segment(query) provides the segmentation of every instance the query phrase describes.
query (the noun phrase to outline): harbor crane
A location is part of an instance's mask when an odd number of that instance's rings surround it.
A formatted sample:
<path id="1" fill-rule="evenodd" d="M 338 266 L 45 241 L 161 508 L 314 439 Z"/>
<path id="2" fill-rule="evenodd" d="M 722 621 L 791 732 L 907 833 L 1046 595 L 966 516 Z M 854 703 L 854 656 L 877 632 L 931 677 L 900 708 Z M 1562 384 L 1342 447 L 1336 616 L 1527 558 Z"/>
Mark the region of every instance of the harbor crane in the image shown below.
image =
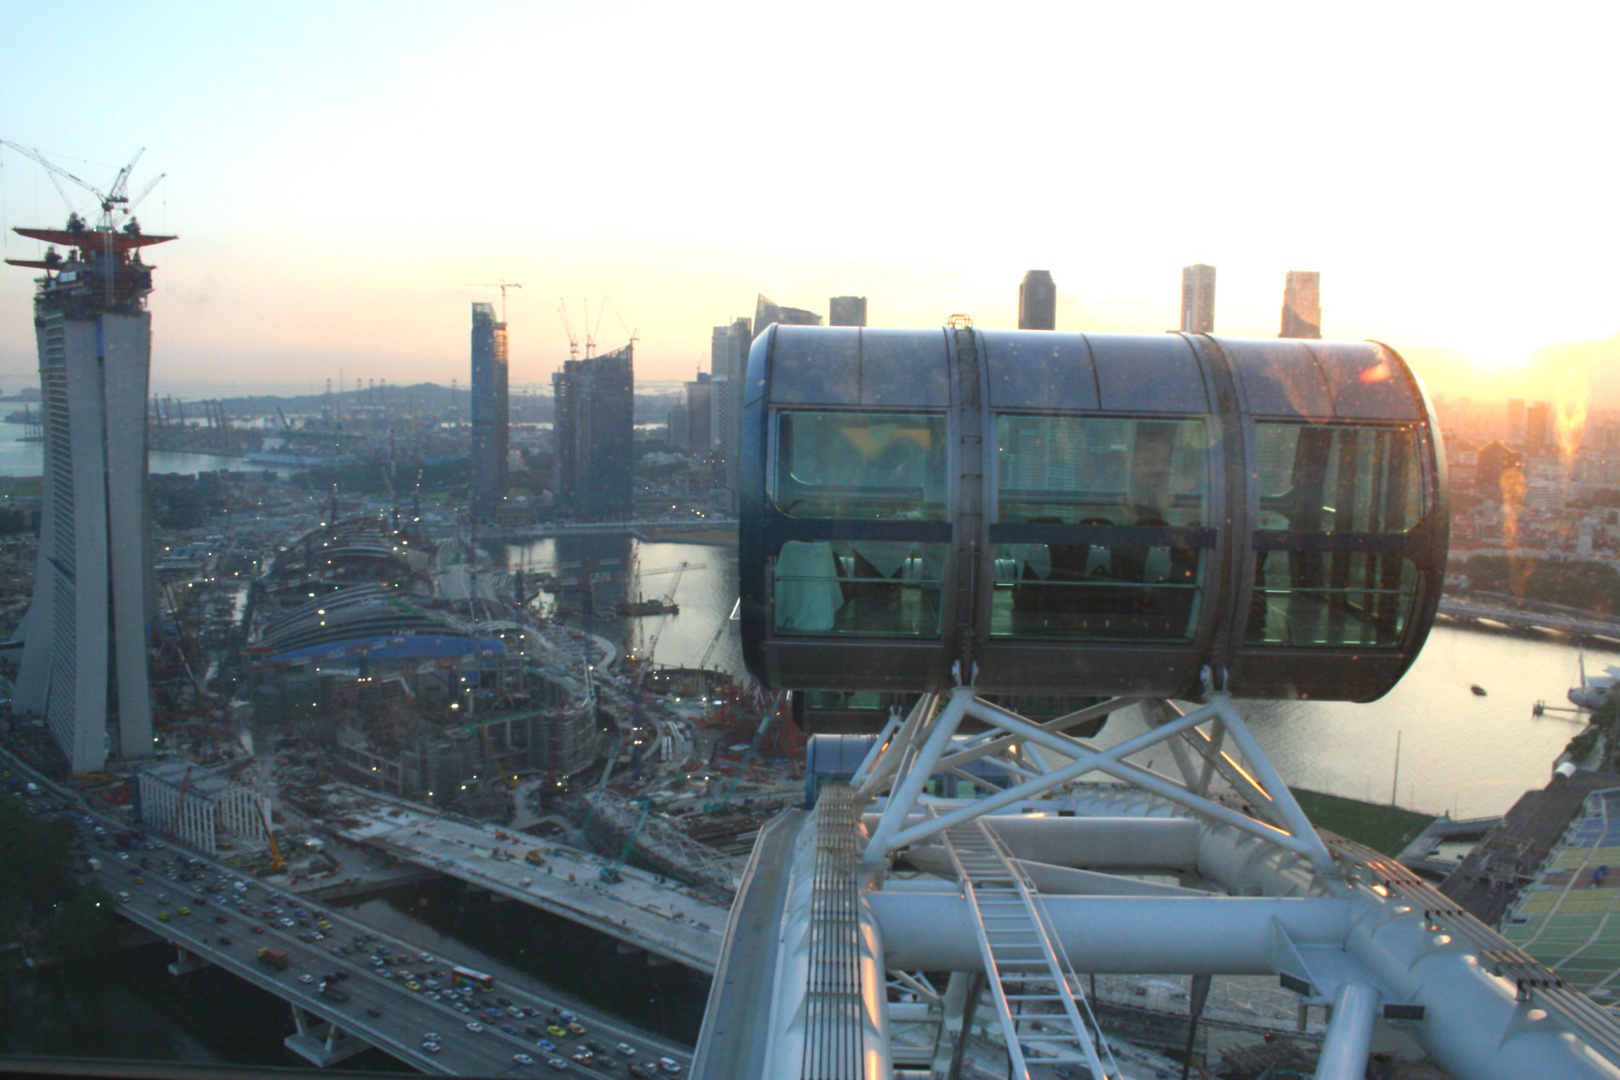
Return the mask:
<path id="1" fill-rule="evenodd" d="M 507 282 L 503 280 L 496 283 L 466 283 L 466 287 L 491 288 L 499 288 L 501 292 L 502 307 L 501 312 L 501 321 L 504 326 L 506 322 L 506 289 L 511 288 L 522 289 L 522 284 Z"/>

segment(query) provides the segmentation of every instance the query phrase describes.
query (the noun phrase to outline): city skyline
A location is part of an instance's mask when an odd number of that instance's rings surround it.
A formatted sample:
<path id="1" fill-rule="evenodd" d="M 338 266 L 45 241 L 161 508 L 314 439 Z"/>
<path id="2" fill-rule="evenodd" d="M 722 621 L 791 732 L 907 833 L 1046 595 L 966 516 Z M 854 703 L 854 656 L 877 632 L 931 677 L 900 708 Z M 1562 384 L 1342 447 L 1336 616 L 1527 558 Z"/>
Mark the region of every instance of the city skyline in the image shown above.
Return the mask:
<path id="1" fill-rule="evenodd" d="M 1029 265 L 1047 266 L 1060 283 L 1056 323 L 1068 330 L 1154 332 L 1177 324 L 1177 269 L 1196 261 L 1220 267 L 1220 333 L 1275 337 L 1278 277 L 1290 266 L 1313 266 L 1331 279 L 1330 337 L 1375 337 L 1399 348 L 1434 388 L 1486 382 L 1498 396 L 1533 392 L 1541 373 L 1620 357 L 1620 322 L 1608 309 L 1620 281 L 1592 238 L 1611 220 L 1591 131 L 1605 130 L 1609 107 L 1582 55 L 1605 36 L 1586 20 L 1578 37 L 1552 18 L 1525 29 L 1469 27 L 1469 49 L 1436 49 L 1456 32 L 1438 13 L 1420 16 L 1394 41 L 1371 16 L 1346 26 L 1330 13 L 1307 13 L 1286 38 L 1243 14 L 1190 12 L 1160 28 L 1148 13 L 1055 12 L 1051 41 L 1027 41 L 1021 19 L 975 23 L 992 66 L 973 89 L 953 88 L 938 116 L 901 124 L 889 117 L 949 32 L 878 12 L 840 60 L 875 72 L 847 86 L 822 78 L 840 23 L 769 14 L 746 20 L 635 8 L 518 10 L 345 7 L 207 11 L 158 5 L 85 23 L 64 11 L 13 9 L 0 18 L 16 48 L 7 76 L 19 92 L 0 133 L 99 183 L 140 144 L 148 147 L 139 180 L 169 174 L 138 213 L 154 230 L 187 234 L 154 301 L 166 331 L 154 357 L 154 387 L 303 391 L 336 375 L 447 383 L 464 363 L 465 304 L 495 297 L 463 285 L 501 264 L 530 287 L 511 298 L 513 384 L 542 386 L 568 355 L 557 299 L 616 308 L 591 327 L 605 352 L 635 336 L 647 379 L 684 379 L 706 356 L 709 331 L 762 293 L 816 303 L 850 293 L 868 296 L 873 326 L 937 325 L 957 311 L 986 326 L 1016 326 L 1016 281 Z M 950 138 L 999 131 L 1013 145 L 1031 141 L 1047 120 L 1007 105 L 1028 95 L 1062 105 L 1093 80 L 1116 80 L 1132 89 L 1074 147 L 1042 146 L 1050 168 L 1086 178 L 1070 203 L 1022 200 L 1016 170 L 939 178 L 930 164 Z M 698 178 L 714 128 L 788 115 L 871 115 L 874 122 L 841 135 L 877 166 L 856 178 L 820 162 L 722 186 Z M 1197 200 L 1183 198 L 1161 135 L 1195 87 L 1211 120 L 1201 135 L 1257 159 L 1248 171 L 1200 170 Z M 768 96 L 680 64 L 683 41 L 711 48 L 774 39 L 783 75 Z M 5 225 L 59 226 L 68 211 L 39 167 L 9 150 L 0 157 L 0 213 Z M 612 88 L 585 76 L 596 60 L 560 54 L 534 84 L 500 59 L 550 35 L 605 39 L 611 26 L 627 78 Z M 1077 85 L 1044 61 L 1072 32 L 1154 42 L 1165 62 L 1138 70 L 1127 48 Z M 31 377 L 26 279 L 0 284 L 0 390 Z M 1298 164 L 1259 138 L 1276 123 L 1391 167 L 1295 174 Z M 634 146 L 635 168 L 535 167 L 593 144 Z M 1542 59 L 1503 81 L 1492 57 L 1528 39 L 1556 41 L 1557 65 Z M 1189 61 L 1216 46 L 1247 74 L 1209 86 Z M 53 81 L 50 43 L 73 39 L 85 79 Z M 501 134 L 536 108 L 546 135 L 522 147 Z M 472 184 L 461 164 L 482 145 L 503 147 Z M 1522 151 L 1481 170 L 1481 148 L 1508 140 Z M 1620 397 L 1620 377 L 1595 372 L 1594 398 Z M 1087 145 L 1133 167 L 1095 169 Z M 36 245 L 8 235 L 7 255 L 37 257 Z M 1297 83 L 1311 91 L 1285 100 L 1274 88 Z M 1285 47 L 1297 39 L 1332 42 L 1318 50 Z"/>

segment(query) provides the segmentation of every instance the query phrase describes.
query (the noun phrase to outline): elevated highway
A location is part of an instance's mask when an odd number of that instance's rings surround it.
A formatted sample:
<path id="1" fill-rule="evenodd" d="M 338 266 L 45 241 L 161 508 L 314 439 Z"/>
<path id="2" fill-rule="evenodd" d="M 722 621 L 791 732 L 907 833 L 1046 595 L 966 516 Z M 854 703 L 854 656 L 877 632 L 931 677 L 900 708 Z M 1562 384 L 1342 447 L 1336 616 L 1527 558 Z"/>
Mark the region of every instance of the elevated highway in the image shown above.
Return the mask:
<path id="1" fill-rule="evenodd" d="M 448 819 L 410 804 L 377 796 L 368 808 L 350 812 L 341 820 L 328 819 L 325 827 L 336 835 L 569 919 L 653 954 L 712 975 L 729 918 L 728 907 L 672 880 L 627 866 L 620 869 L 621 880 L 610 885 L 600 878 L 609 861 L 574 847 Z"/>
<path id="2" fill-rule="evenodd" d="M 569 1059 L 586 1038 L 610 1049 L 622 1041 L 638 1051 L 633 1059 L 618 1055 L 613 1069 L 567 1061 L 570 1076 L 623 1077 L 626 1061 L 670 1057 L 686 1069 L 691 1049 L 603 1014 L 547 995 L 542 988 L 503 978 L 493 992 L 471 992 L 461 1000 L 439 991 L 450 989 L 452 966 L 479 968 L 483 961 L 453 949 L 432 956 L 337 909 L 315 908 L 309 898 L 267 886 L 196 852 L 149 836 L 131 852 L 90 842 L 83 855 L 97 859 L 101 867 L 86 872 L 115 896 L 118 915 L 169 942 L 177 951 L 169 970 L 177 977 L 214 964 L 290 1003 L 297 1031 L 285 1043 L 311 1064 L 329 1067 L 373 1045 L 420 1071 L 434 1074 L 492 1076 L 550 1075 L 547 1058 Z M 67 803 L 73 820 L 87 833 L 99 824 L 109 835 L 129 824 L 87 809 L 75 796 L 3 754 L 5 764 L 44 787 L 53 801 Z M 556 1007 L 573 1010 L 587 1033 L 560 1038 L 544 1033 Z M 281 970 L 258 958 L 260 948 L 279 948 L 287 954 L 288 966 Z M 343 1000 L 320 993 L 322 979 L 330 975 Z M 437 1035 L 438 1052 L 423 1047 L 429 1032 Z M 176 869 L 174 861 L 196 861 L 196 870 Z M 499 1021 L 482 1014 L 488 1007 L 500 1010 Z M 542 1037 L 556 1045 L 549 1051 L 537 1045 Z M 376 963 L 372 957 L 397 958 L 395 963 Z M 317 930 L 317 919 L 324 919 L 331 929 Z M 529 1055 L 533 1064 L 519 1062 L 518 1054 Z"/>

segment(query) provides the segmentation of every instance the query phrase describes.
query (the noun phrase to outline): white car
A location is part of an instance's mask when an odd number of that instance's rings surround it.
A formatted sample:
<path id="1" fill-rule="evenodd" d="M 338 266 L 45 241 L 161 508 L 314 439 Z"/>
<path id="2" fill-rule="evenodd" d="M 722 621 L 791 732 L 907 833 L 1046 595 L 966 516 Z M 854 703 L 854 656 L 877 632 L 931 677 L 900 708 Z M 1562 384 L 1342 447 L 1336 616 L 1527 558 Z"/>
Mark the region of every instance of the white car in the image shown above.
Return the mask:
<path id="1" fill-rule="evenodd" d="M 423 1038 L 424 1041 L 434 1042 L 438 1042 L 442 1041 L 439 1033 L 430 1031 L 424 1033 Z"/>
<path id="2" fill-rule="evenodd" d="M 313 975 L 307 973 L 299 976 L 299 982 L 307 984 L 312 983 L 314 979 Z"/>
<path id="3" fill-rule="evenodd" d="M 475 1033 L 482 1032 L 484 1029 L 484 1025 L 476 1020 L 471 1020 L 465 1025 L 468 1030 Z"/>
<path id="4" fill-rule="evenodd" d="M 534 1064 L 534 1058 L 526 1053 L 519 1052 L 513 1055 L 513 1060 L 518 1064 L 527 1066 Z"/>
<path id="5" fill-rule="evenodd" d="M 119 891 L 116 895 L 118 900 L 124 902 L 128 902 L 130 899 L 130 894 L 126 891 Z"/>

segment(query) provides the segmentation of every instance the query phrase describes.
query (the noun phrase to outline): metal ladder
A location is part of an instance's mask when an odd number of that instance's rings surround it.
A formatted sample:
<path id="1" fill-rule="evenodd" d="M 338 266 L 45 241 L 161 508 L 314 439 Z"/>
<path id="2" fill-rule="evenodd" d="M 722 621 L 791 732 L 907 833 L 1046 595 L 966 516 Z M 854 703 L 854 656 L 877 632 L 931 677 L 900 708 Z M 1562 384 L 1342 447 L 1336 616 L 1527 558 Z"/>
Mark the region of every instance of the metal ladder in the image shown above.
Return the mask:
<path id="1" fill-rule="evenodd" d="M 1050 926 L 1032 881 L 980 817 L 943 831 L 942 836 L 964 894 L 973 909 L 988 982 L 999 1015 L 1015 1077 L 1031 1080 L 1051 1075 L 1058 1066 L 1084 1066 L 1091 1080 L 1119 1077 L 1119 1067 L 1104 1040 L 1072 970 Z"/>

